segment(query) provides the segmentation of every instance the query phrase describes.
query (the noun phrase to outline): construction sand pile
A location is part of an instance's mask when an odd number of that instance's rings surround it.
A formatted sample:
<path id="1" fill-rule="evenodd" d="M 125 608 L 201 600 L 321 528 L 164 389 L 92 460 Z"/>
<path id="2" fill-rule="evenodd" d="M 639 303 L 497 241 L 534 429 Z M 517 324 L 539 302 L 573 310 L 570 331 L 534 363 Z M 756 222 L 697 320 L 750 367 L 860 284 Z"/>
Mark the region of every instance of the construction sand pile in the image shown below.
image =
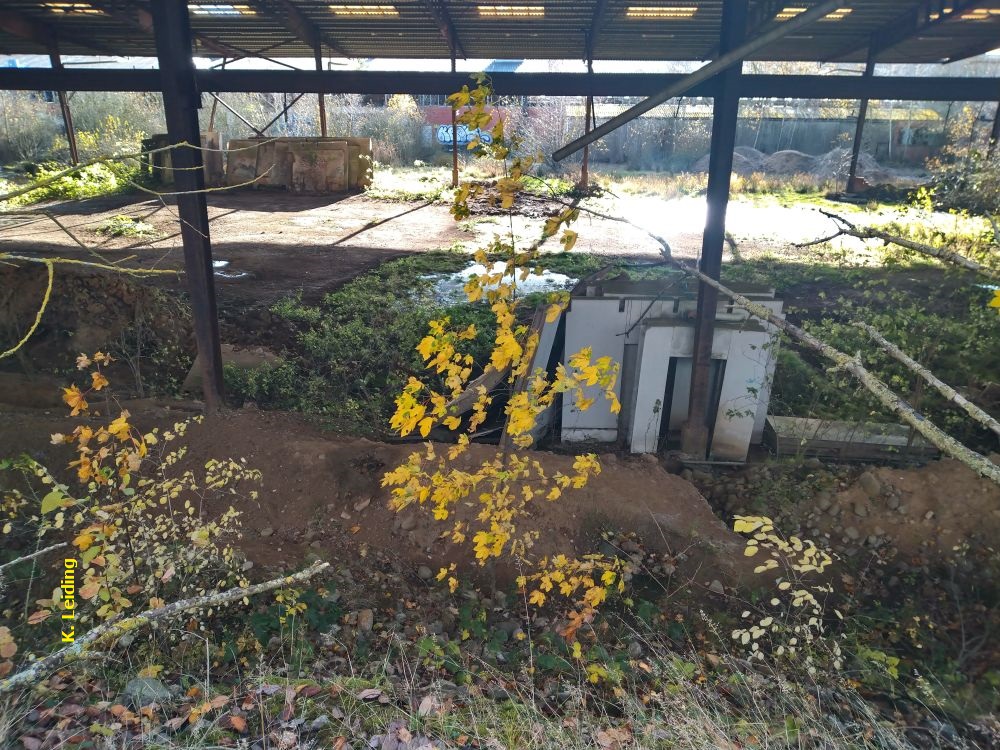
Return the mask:
<path id="1" fill-rule="evenodd" d="M 839 181 L 846 179 L 850 167 L 851 151 L 847 148 L 838 148 L 821 155 L 815 156 L 794 150 L 782 150 L 769 155 L 747 146 L 740 146 L 734 149 L 733 171 L 737 174 L 746 175 L 756 172 L 771 175 L 810 175 L 818 179 Z M 890 183 L 894 177 L 891 172 L 881 167 L 870 154 L 863 152 L 859 156 L 858 175 L 872 184 Z M 707 172 L 709 163 L 709 154 L 695 161 L 689 169 L 693 172 Z"/>
<path id="2" fill-rule="evenodd" d="M 760 172 L 760 162 L 749 159 L 737 150 L 733 156 L 733 172 L 740 175 L 749 175 L 755 172 Z M 693 164 L 690 171 L 695 172 L 708 172 L 710 155 L 706 154 Z"/>

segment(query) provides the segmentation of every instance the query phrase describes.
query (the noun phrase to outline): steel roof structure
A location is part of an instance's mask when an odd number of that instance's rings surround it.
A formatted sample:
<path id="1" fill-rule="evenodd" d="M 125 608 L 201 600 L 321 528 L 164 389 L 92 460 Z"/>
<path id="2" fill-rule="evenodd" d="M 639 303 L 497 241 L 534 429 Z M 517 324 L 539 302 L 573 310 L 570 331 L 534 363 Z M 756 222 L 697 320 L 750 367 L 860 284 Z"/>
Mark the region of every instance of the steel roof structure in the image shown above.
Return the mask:
<path id="1" fill-rule="evenodd" d="M 313 0 L 244 0 L 240 4 L 189 0 L 194 53 L 203 55 L 313 57 L 318 43 L 336 57 L 443 58 L 514 58 L 622 60 L 701 60 L 716 56 L 724 0 L 425 0 L 342 0 L 336 3 Z M 844 0 L 843 5 L 806 31 L 794 34 L 754 54 L 750 59 L 789 61 L 865 61 L 869 45 L 880 47 L 879 62 L 916 63 L 951 61 L 979 54 L 1000 45 L 1000 3 L 964 0 Z M 138 0 L 5 0 L 0 15 L 0 53 L 46 53 L 45 37 L 56 38 L 62 53 L 156 56 L 149 3 Z M 781 23 L 818 4 L 818 0 L 752 0 L 749 4 L 750 32 Z"/>

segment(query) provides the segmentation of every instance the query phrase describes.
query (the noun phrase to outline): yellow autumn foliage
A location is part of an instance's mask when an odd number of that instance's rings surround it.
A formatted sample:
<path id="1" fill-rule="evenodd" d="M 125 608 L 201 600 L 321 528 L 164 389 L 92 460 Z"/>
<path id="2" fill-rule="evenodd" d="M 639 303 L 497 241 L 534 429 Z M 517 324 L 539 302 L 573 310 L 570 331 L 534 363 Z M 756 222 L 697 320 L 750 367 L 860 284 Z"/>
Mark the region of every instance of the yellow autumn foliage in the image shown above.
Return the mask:
<path id="1" fill-rule="evenodd" d="M 621 409 L 615 390 L 620 366 L 609 357 L 594 358 L 589 347 L 575 353 L 550 377 L 542 368 L 532 369 L 539 336 L 521 321 L 519 285 L 537 270 L 543 241 L 558 235 L 565 252 L 576 244 L 577 233 L 567 228 L 580 214 L 570 207 L 545 220 L 538 240 L 524 248 L 512 235 L 498 236 L 472 256 L 486 270 L 470 278 L 463 289 L 469 302 L 487 304 L 496 320 L 496 333 L 486 370 L 504 374 L 510 387 L 521 378 L 526 387 L 514 389 L 504 408 L 508 443 L 490 458 L 472 467 L 460 462 L 493 403 L 493 397 L 482 385 L 470 386 L 475 363 L 462 346 L 478 334 L 474 326 L 455 328 L 447 317 L 432 322 L 417 349 L 427 371 L 444 384 L 441 391 L 412 376 L 397 397 L 390 427 L 403 437 L 415 432 L 425 439 L 439 425 L 461 434 L 443 453 L 430 442 L 383 476 L 383 486 L 391 487 L 394 508 L 427 507 L 436 520 L 452 524 L 442 535 L 457 544 L 468 544 L 479 564 L 507 556 L 534 571 L 518 579 L 532 605 L 543 606 L 551 593 L 575 599 L 584 612 L 591 612 L 612 593 L 624 590 L 626 574 L 621 561 L 596 555 L 573 561 L 562 555 L 532 563 L 530 551 L 540 532 L 531 525 L 532 505 L 559 499 L 564 492 L 584 487 L 602 469 L 594 454 L 576 456 L 570 472 L 547 474 L 538 460 L 516 451 L 533 443 L 531 435 L 541 414 L 554 405 L 558 397 L 572 399 L 580 409 L 588 408 L 595 402 L 586 389 L 598 389 L 615 414 Z M 461 112 L 457 120 L 471 129 L 491 126 L 492 143 L 477 139 L 469 146 L 476 156 L 503 164 L 503 174 L 492 185 L 462 184 L 454 193 L 452 213 L 457 220 L 471 215 L 470 202 L 480 199 L 501 210 L 512 211 L 524 180 L 539 157 L 515 156 L 521 144 L 509 137 L 502 121 L 489 105 L 490 88 L 484 78 L 473 88 L 466 87 L 449 97 L 449 103 Z M 568 305 L 568 293 L 560 292 L 547 296 L 545 318 L 553 323 Z M 456 520 L 455 506 L 470 502 L 476 507 L 471 520 Z M 454 405 L 466 394 L 474 397 L 471 410 L 459 415 Z M 454 591 L 459 583 L 450 569 L 437 574 Z"/>

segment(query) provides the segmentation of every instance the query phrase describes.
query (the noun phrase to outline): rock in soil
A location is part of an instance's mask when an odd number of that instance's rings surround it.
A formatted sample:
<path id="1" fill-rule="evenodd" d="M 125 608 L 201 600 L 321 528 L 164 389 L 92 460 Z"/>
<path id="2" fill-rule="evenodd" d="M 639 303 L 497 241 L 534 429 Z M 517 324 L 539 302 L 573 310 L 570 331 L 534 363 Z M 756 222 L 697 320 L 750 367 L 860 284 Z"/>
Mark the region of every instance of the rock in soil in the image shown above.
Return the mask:
<path id="1" fill-rule="evenodd" d="M 135 678 L 127 683 L 120 697 L 123 703 L 140 707 L 155 703 L 163 703 L 169 701 L 172 695 L 166 685 L 156 678 Z"/>
<path id="2" fill-rule="evenodd" d="M 879 496 L 882 491 L 882 485 L 879 479 L 873 473 L 866 471 L 859 476 L 858 483 L 868 496 L 873 498 Z"/>

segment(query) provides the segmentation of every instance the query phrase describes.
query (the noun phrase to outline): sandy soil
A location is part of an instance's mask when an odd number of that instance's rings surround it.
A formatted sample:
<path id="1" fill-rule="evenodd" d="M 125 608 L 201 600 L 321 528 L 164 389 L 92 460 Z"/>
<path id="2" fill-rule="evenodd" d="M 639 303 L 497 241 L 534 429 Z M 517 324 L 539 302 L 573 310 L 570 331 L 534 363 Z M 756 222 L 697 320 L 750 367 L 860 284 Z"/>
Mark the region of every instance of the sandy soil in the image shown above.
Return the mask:
<path id="1" fill-rule="evenodd" d="M 228 412 L 189 429 L 187 437 L 188 455 L 176 469 L 198 471 L 209 458 L 245 458 L 248 465 L 263 472 L 259 503 L 243 502 L 245 537 L 241 544 L 252 561 L 265 567 L 299 566 L 308 555 L 316 554 L 341 563 L 355 564 L 374 550 L 391 555 L 413 570 L 424 564 L 434 569 L 457 561 L 464 575 L 483 576 L 466 546 L 458 548 L 439 537 L 447 525 L 434 521 L 428 508 L 411 508 L 398 513 L 389 507 L 389 491 L 381 487 L 382 473 L 402 463 L 418 445 L 381 443 L 323 433 L 295 415 L 249 409 Z M 740 539 L 730 532 L 691 483 L 664 470 L 656 460 L 609 455 L 601 456 L 603 471 L 585 488 L 569 492 L 558 502 L 540 501 L 533 516 L 542 534 L 533 551 L 537 556 L 597 552 L 604 531 L 634 533 L 646 547 L 671 556 L 684 578 L 706 587 L 716 578 L 730 586 L 748 578 Z M 0 403 L 0 457 L 25 452 L 57 470 L 72 458 L 68 446 L 50 446 L 49 434 L 73 429 L 62 408 L 32 409 Z M 143 400 L 123 403 L 143 430 L 154 425 L 168 426 L 195 413 L 197 406 L 186 402 Z M 543 452 L 533 453 L 549 473 L 569 470 L 574 457 Z M 469 461 L 481 462 L 495 455 L 495 446 L 473 445 Z M 456 508 L 457 518 L 473 521 L 472 505 Z M 499 578 L 510 579 L 517 571 L 501 565 L 495 571 Z"/>
<path id="2" fill-rule="evenodd" d="M 253 562 L 266 568 L 295 567 L 314 554 L 348 565 L 357 565 L 372 552 L 391 557 L 413 573 L 423 564 L 433 570 L 455 561 L 465 576 L 484 577 L 466 548 L 459 549 L 439 537 L 445 526 L 433 520 L 426 507 L 392 511 L 380 477 L 420 446 L 386 444 L 319 431 L 299 416 L 250 408 L 228 412 L 188 430 L 188 456 L 179 468 L 197 470 L 210 458 L 241 457 L 264 474 L 259 504 L 243 502 L 245 536 L 240 544 Z M 604 471 L 585 488 L 568 493 L 559 502 L 538 504 L 534 522 L 542 533 L 534 551 L 540 555 L 601 550 L 602 532 L 631 532 L 642 546 L 665 556 L 676 568 L 677 579 L 702 588 L 717 580 L 736 590 L 755 582 L 742 553 L 743 540 L 731 533 L 691 482 L 667 472 L 656 459 L 608 454 L 600 456 Z M 889 547 L 904 560 L 932 555 L 946 560 L 956 546 L 991 544 L 1000 532 L 1000 489 L 953 461 L 941 460 L 920 468 L 881 468 L 870 472 L 878 481 L 876 491 L 858 479 L 832 497 L 802 497 L 798 507 L 824 534 L 834 551 L 870 546 Z M 56 403 L 25 407 L 39 386 L 34 380 L 22 398 L 11 398 L 10 382 L 0 405 L 0 457 L 25 452 L 56 470 L 71 459 L 69 447 L 49 444 L 50 433 L 71 431 L 73 423 Z M 168 426 L 199 411 L 198 403 L 149 399 L 123 403 L 140 427 Z M 567 469 L 572 457 L 544 452 L 533 453 L 548 472 Z M 868 564 L 868 556 L 847 553 L 838 564 L 850 569 Z M 473 446 L 470 459 L 478 462 L 493 455 L 494 446 Z M 517 571 L 500 566 L 495 572 L 499 579 L 509 579 Z M 460 518 L 471 519 L 473 507 L 458 508 Z"/>
<path id="3" fill-rule="evenodd" d="M 455 222 L 444 203 L 393 203 L 356 196 L 304 196 L 262 191 L 238 191 L 208 195 L 214 259 L 229 262 L 217 277 L 220 306 L 269 305 L 282 296 L 301 290 L 306 298 L 318 296 L 390 258 L 464 243 L 470 247 L 512 227 L 517 236 L 535 239 L 545 213 L 556 210 L 556 204 L 535 203 L 529 217 L 517 216 L 511 225 L 505 217 L 480 216 L 469 222 Z M 39 254 L 79 254 L 82 245 L 118 263 L 127 257 L 136 266 L 181 269 L 183 260 L 175 206 L 126 196 L 49 205 L 32 209 L 30 214 L 6 214 L 0 218 L 0 244 L 6 251 Z M 800 254 L 791 243 L 824 234 L 828 221 L 808 207 L 760 207 L 737 201 L 730 206 L 729 228 L 745 258 L 764 252 Z M 597 203 L 598 208 L 630 219 L 667 239 L 676 257 L 697 258 L 700 252 L 705 213 L 703 198 L 686 198 L 670 201 L 633 197 Z M 584 214 L 575 227 L 581 235 L 575 250 L 603 255 L 656 258 L 661 247 L 641 230 L 629 225 Z M 148 222 L 159 232 L 158 238 L 107 238 L 96 232 L 103 222 L 119 213 Z M 556 240 L 547 243 L 554 253 L 562 249 Z"/>

